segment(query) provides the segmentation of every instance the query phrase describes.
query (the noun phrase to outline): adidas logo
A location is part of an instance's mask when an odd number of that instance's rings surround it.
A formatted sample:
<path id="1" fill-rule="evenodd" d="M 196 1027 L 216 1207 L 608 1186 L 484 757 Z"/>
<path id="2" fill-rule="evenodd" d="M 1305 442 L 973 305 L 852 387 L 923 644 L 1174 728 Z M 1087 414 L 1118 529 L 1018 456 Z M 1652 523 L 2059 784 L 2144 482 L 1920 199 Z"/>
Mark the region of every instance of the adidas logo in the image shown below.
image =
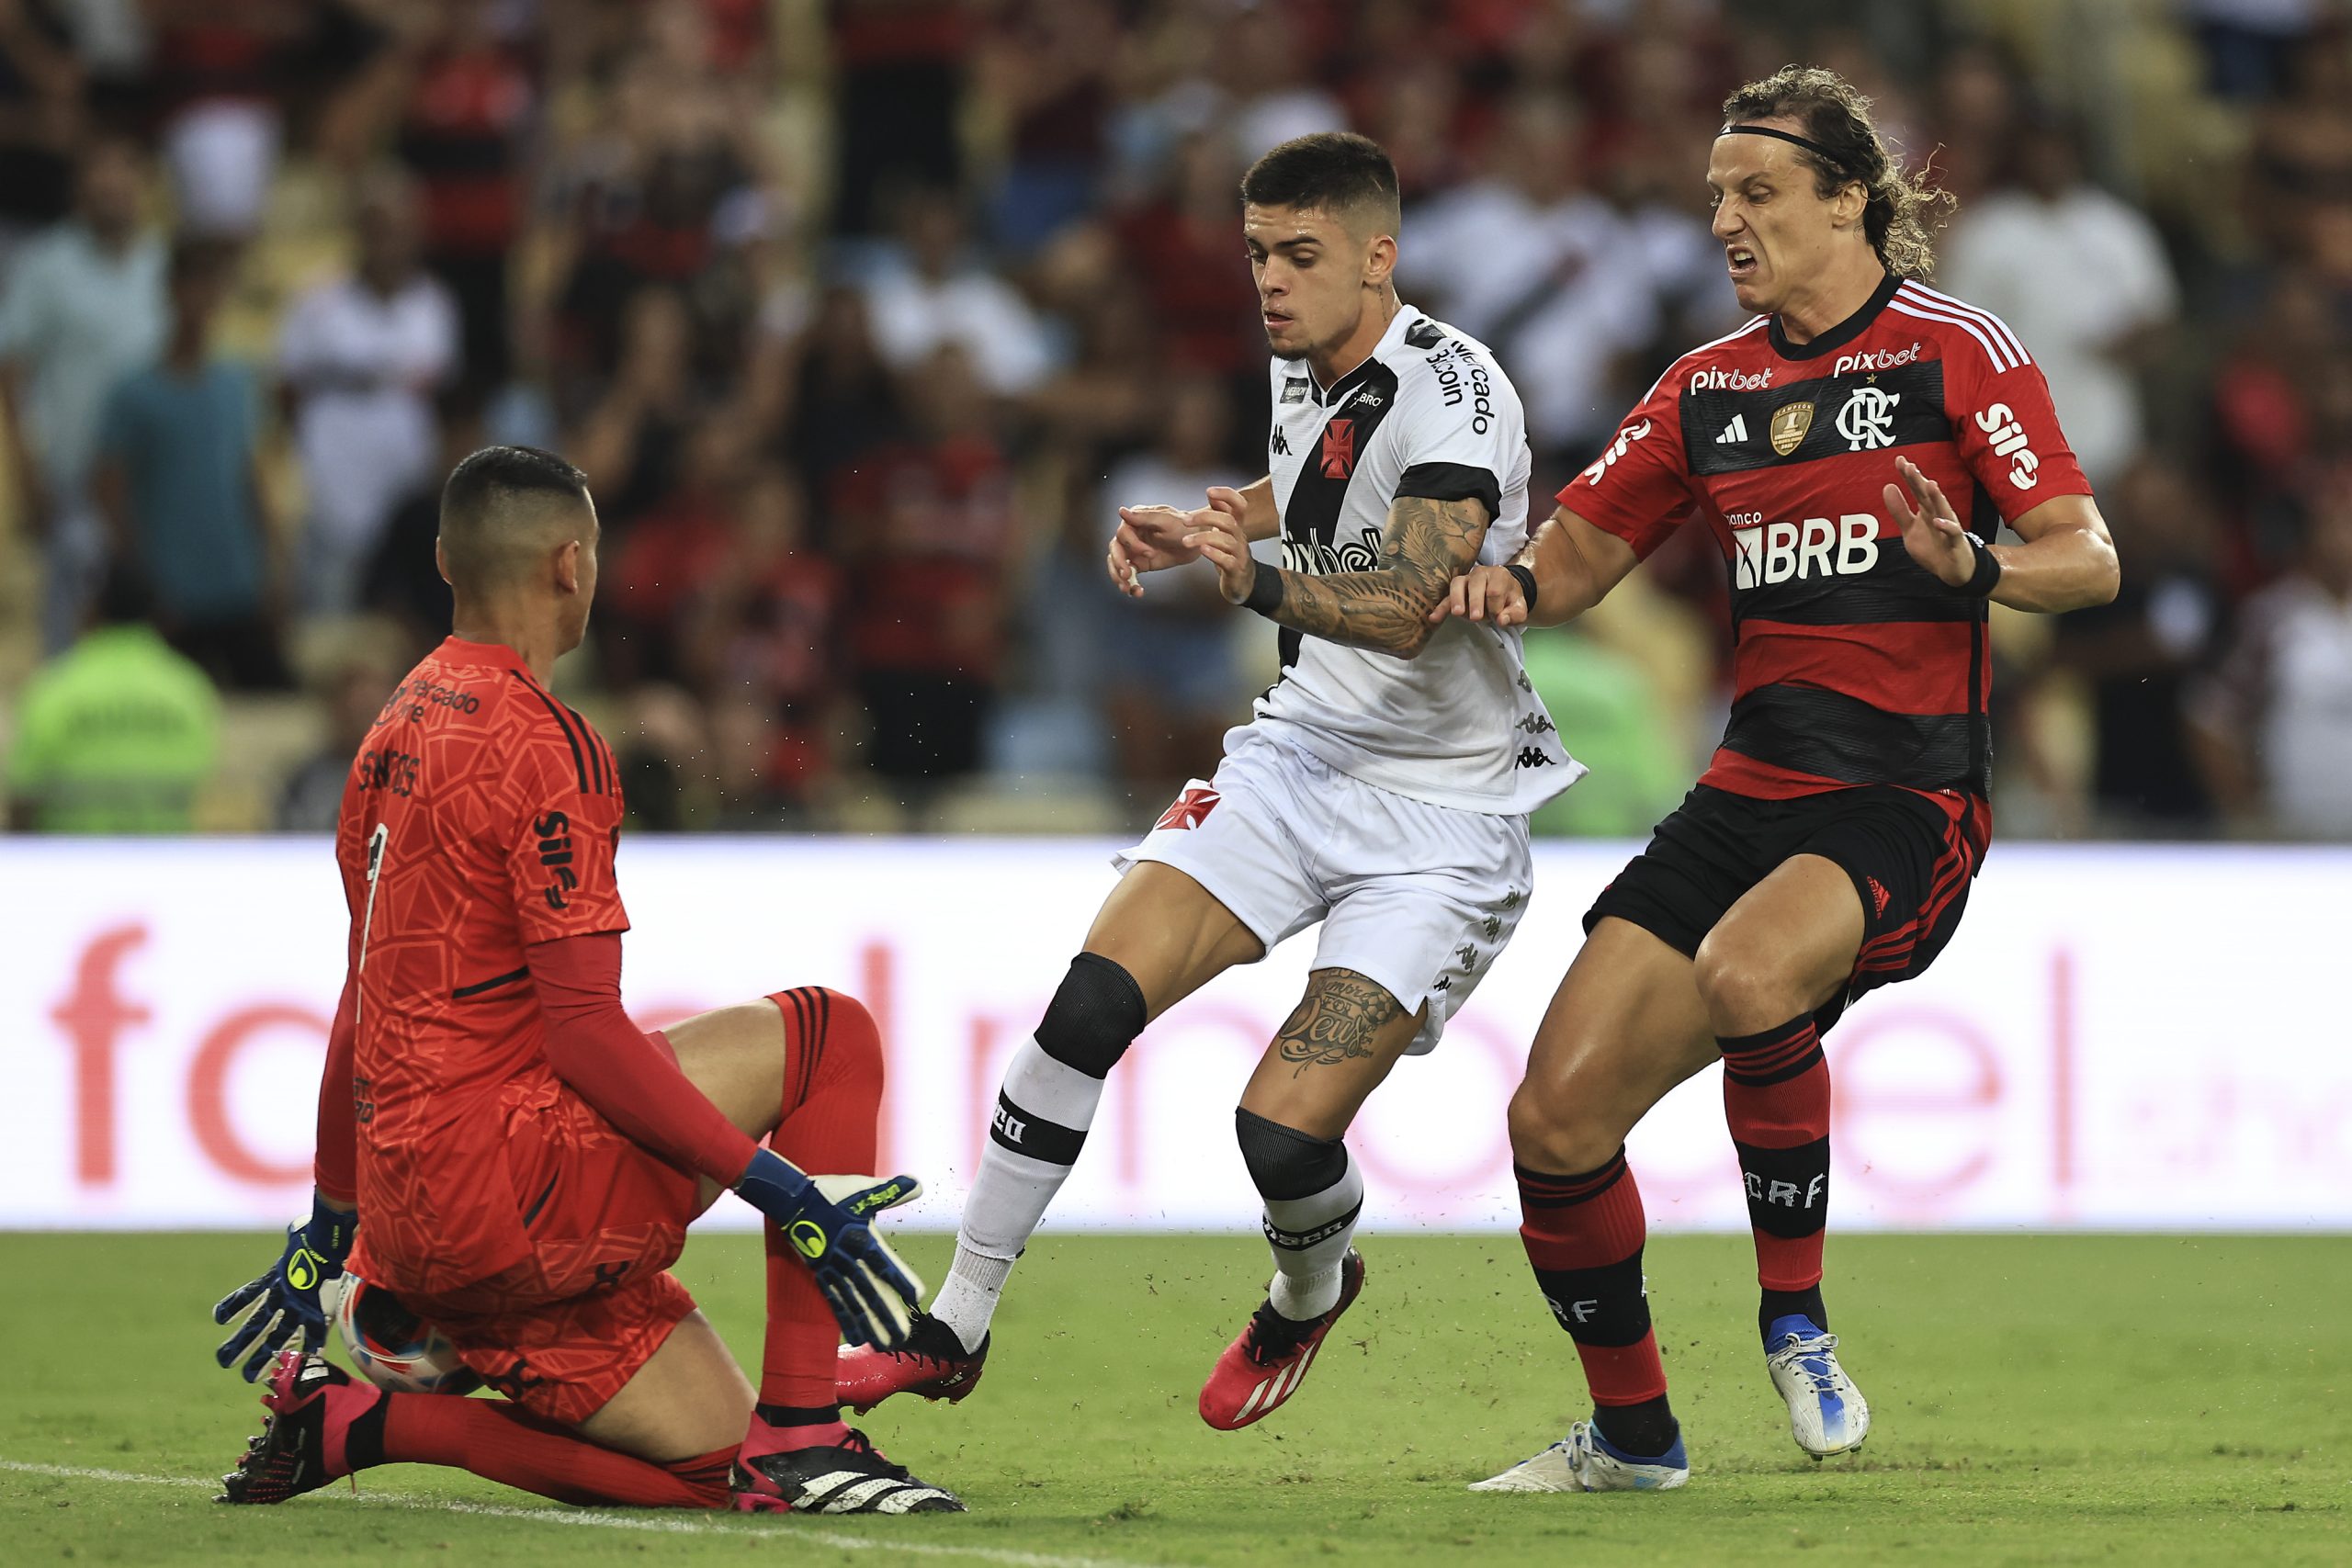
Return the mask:
<path id="1" fill-rule="evenodd" d="M 1743 413 L 1735 416 L 1715 439 L 1716 445 L 1745 443 L 1749 438 Z"/>
<path id="2" fill-rule="evenodd" d="M 1883 917 L 1892 897 L 1888 891 L 1874 876 L 1865 877 L 1876 905 L 1875 914 Z"/>

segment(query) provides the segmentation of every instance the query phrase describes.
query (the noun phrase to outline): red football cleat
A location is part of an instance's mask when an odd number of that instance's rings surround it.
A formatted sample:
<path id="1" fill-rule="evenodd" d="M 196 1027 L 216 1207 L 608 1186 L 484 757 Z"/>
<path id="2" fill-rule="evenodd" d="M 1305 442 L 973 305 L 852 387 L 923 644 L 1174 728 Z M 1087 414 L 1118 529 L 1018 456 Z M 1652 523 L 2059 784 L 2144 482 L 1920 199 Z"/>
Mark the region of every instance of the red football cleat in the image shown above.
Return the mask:
<path id="1" fill-rule="evenodd" d="M 1342 1258 L 1340 1298 L 1327 1313 L 1305 1323 L 1280 1316 L 1269 1302 L 1260 1307 L 1246 1328 L 1222 1354 L 1200 1394 L 1199 1410 L 1204 1422 L 1219 1430 L 1235 1430 L 1252 1424 L 1282 1405 L 1297 1391 L 1330 1328 L 1361 1293 L 1365 1265 L 1352 1247 Z"/>
<path id="2" fill-rule="evenodd" d="M 290 1348 L 279 1354 L 262 1402 L 267 1413 L 262 1432 L 249 1442 L 234 1471 L 224 1476 L 217 1502 L 238 1505 L 274 1505 L 319 1488 L 348 1472 L 345 1467 L 330 1464 L 330 1405 L 354 1386 L 350 1376 L 321 1357 Z M 361 1402 L 362 1411 L 380 1396 L 369 1388 Z M 339 1413 L 345 1427 L 354 1413 L 346 1406 Z M 333 1449 L 340 1452 L 340 1436 Z"/>
<path id="3" fill-rule="evenodd" d="M 842 1346 L 837 1362 L 836 1385 L 839 1401 L 862 1415 L 892 1394 L 914 1393 L 933 1401 L 961 1402 L 979 1382 L 989 1346 L 985 1337 L 977 1350 L 967 1351 L 954 1331 L 934 1316 L 918 1312 L 907 1341 L 899 1350 L 885 1350 L 865 1346 Z"/>

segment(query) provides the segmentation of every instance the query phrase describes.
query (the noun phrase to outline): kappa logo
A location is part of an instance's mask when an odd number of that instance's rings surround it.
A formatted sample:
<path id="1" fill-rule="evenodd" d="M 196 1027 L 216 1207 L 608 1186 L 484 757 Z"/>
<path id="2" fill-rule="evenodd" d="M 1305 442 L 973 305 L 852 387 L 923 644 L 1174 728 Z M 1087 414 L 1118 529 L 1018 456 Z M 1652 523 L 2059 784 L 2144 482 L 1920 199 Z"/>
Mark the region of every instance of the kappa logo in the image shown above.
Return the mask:
<path id="1" fill-rule="evenodd" d="M 1736 415 L 1724 428 L 1715 439 L 1715 444 L 1742 444 L 1749 439 L 1744 413 Z"/>
<path id="2" fill-rule="evenodd" d="M 1346 479 L 1351 476 L 1356 463 L 1354 419 L 1334 418 L 1329 422 L 1323 433 L 1320 455 L 1320 470 L 1322 477 L 1331 479 Z"/>
<path id="3" fill-rule="evenodd" d="M 1221 800 L 1219 791 L 1204 784 L 1195 784 L 1186 788 L 1156 822 L 1154 830 L 1168 829 L 1191 829 L 1198 827 Z"/>
<path id="4" fill-rule="evenodd" d="M 1864 386 L 1853 389 L 1837 417 L 1837 431 L 1848 441 L 1849 452 L 1870 450 L 1894 446 L 1893 421 L 1895 408 L 1901 400 L 1901 394 L 1891 394 L 1874 386 Z"/>
<path id="5" fill-rule="evenodd" d="M 1541 750 L 1532 746 L 1522 749 L 1518 755 L 1516 766 L 1522 769 L 1538 768 L 1551 764 L 1551 759 Z"/>
<path id="6" fill-rule="evenodd" d="M 1291 448 L 1281 427 L 1277 426 L 1272 430 L 1270 441 L 1270 450 L 1274 455 L 1287 457 L 1291 455 Z"/>
<path id="7" fill-rule="evenodd" d="M 1785 404 L 1773 413 L 1769 427 L 1769 441 L 1776 455 L 1786 457 L 1802 444 L 1813 422 L 1815 407 L 1811 400 Z"/>

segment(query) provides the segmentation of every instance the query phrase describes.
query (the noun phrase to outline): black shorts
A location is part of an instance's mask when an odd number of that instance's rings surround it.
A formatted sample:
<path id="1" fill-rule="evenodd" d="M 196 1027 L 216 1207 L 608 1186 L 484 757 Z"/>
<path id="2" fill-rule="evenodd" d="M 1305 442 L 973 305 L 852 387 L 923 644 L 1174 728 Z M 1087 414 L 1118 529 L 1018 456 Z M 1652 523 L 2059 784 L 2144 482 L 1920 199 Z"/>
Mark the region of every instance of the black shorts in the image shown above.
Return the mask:
<path id="1" fill-rule="evenodd" d="M 1782 800 L 1747 797 L 1701 784 L 1656 829 L 1650 844 L 1600 894 L 1583 919 L 1588 935 L 1603 917 L 1623 918 L 1689 956 L 1731 907 L 1787 859 L 1799 854 L 1816 854 L 1840 865 L 1853 883 L 1865 914 L 1865 935 L 1849 984 L 1815 1014 L 1825 1032 L 1860 994 L 1925 972 L 1957 929 L 1982 852 L 1963 824 L 1928 797 L 1894 786 L 1858 786 Z"/>

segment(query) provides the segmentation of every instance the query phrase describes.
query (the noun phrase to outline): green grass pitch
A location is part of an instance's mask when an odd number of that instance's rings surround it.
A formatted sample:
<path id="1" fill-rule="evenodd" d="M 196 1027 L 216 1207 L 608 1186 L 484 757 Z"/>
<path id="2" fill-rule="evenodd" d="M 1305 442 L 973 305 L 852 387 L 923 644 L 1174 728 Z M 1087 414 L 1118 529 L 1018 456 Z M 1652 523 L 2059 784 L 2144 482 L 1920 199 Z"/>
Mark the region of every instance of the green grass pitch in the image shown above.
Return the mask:
<path id="1" fill-rule="evenodd" d="M 275 1252 L 262 1236 L 0 1235 L 0 1315 L 14 1347 L 0 1414 L 0 1562 L 237 1564 L 695 1562 L 1080 1564 L 1353 1562 L 2352 1563 L 2352 1240 L 2337 1237 L 1833 1237 L 1830 1304 L 1877 1425 L 1861 1454 L 1816 1464 L 1794 1449 L 1760 1368 L 1745 1237 L 1662 1238 L 1647 1255 L 1655 1307 L 1695 1469 L 1687 1490 L 1661 1495 L 1482 1496 L 1462 1487 L 1549 1442 L 1583 1407 L 1569 1344 L 1543 1311 L 1511 1237 L 1370 1236 L 1368 1289 L 1291 1405 L 1243 1434 L 1210 1432 L 1192 1408 L 1202 1375 L 1262 1290 L 1264 1250 L 1250 1238 L 1045 1236 L 1017 1271 L 985 1385 L 961 1407 L 893 1402 L 865 1422 L 894 1456 L 965 1494 L 968 1517 L 845 1522 L 568 1510 L 444 1471 L 390 1468 L 277 1509 L 220 1509 L 201 1483 L 232 1461 L 259 1416 L 247 1386 L 212 1366 L 209 1303 Z M 761 1271 L 753 1237 L 698 1239 L 679 1269 L 739 1352 L 756 1355 Z M 907 1241 L 909 1259 L 935 1281 L 950 1244 L 928 1235 Z"/>

